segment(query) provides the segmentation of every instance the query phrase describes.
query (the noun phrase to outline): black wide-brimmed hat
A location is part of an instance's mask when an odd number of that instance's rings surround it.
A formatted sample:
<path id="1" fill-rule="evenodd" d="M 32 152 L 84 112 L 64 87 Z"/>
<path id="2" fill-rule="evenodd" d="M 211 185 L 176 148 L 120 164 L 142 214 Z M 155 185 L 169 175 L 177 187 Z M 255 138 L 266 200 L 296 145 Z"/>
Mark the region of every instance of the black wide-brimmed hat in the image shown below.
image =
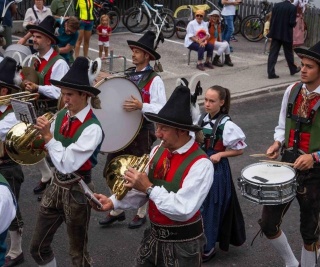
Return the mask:
<path id="1" fill-rule="evenodd" d="M 0 87 L 4 87 L 9 88 L 13 91 L 10 93 L 16 93 L 20 91 L 21 91 L 20 84 L 22 80 L 21 79 L 17 66 L 17 61 L 10 57 L 6 57 L 1 61 L 0 66 Z"/>
<path id="2" fill-rule="evenodd" d="M 151 31 L 148 31 L 137 41 L 128 40 L 127 42 L 129 46 L 131 49 L 136 48 L 140 49 L 149 54 L 151 60 L 157 60 L 161 58 L 161 56 L 155 51 L 154 47 L 156 39 L 156 35 L 155 33 Z"/>
<path id="3" fill-rule="evenodd" d="M 319 63 L 320 63 L 320 41 L 317 43 L 309 49 L 299 47 L 294 49 L 294 50 L 299 57 L 301 58 L 305 57 L 313 60 Z"/>
<path id="4" fill-rule="evenodd" d="M 43 34 L 50 39 L 53 43 L 53 44 L 57 44 L 59 41 L 57 37 L 56 35 L 55 37 L 55 31 L 58 26 L 59 28 L 59 24 L 53 16 L 48 16 L 43 19 L 43 21 L 38 25 L 27 25 L 26 28 L 30 33 L 37 32 Z"/>
<path id="5" fill-rule="evenodd" d="M 194 125 L 192 116 L 191 107 L 191 94 L 189 88 L 185 86 L 179 86 L 175 88 L 175 89 L 167 102 L 159 112 L 158 114 L 154 113 L 147 112 L 143 115 L 150 121 L 166 125 L 183 130 L 193 131 L 197 132 L 203 129 L 197 125 Z"/>
<path id="6" fill-rule="evenodd" d="M 92 71 L 93 71 L 92 67 L 90 66 L 90 62 L 88 58 L 84 57 L 77 57 L 70 69 L 60 81 L 56 80 L 50 80 L 50 82 L 54 85 L 58 87 L 62 87 L 87 93 L 91 96 L 97 96 L 100 92 L 100 90 L 92 86 L 90 82 L 89 75 L 93 75 Z"/>

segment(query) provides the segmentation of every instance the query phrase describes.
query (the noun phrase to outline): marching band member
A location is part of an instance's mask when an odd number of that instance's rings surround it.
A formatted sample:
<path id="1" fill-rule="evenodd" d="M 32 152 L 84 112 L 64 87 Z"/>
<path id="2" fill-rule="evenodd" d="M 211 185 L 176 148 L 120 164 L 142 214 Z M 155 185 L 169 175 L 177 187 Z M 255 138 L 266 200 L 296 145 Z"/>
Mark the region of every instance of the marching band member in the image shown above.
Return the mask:
<path id="1" fill-rule="evenodd" d="M 92 262 L 87 249 L 88 235 L 88 229 L 91 211 L 91 207 L 78 183 L 79 175 L 92 191 L 94 186 L 91 180 L 91 170 L 97 163 L 97 157 L 103 138 L 103 131 L 88 102 L 88 98 L 99 94 L 100 90 L 92 86 L 93 80 L 89 80 L 89 73 L 93 71 L 89 64 L 89 59 L 78 56 L 71 68 L 61 80 L 49 80 L 52 84 L 61 88 L 62 96 L 67 110 L 63 109 L 58 113 L 55 121 L 51 124 L 44 116 L 38 117 L 35 128 L 39 130 L 44 139 L 46 148 L 56 169 L 53 180 L 44 193 L 41 202 L 36 225 L 31 243 L 30 250 L 33 258 L 39 266 L 53 267 L 57 265 L 51 245 L 54 235 L 62 223 L 66 222 L 72 266 L 85 267 L 91 266 Z"/>
<path id="2" fill-rule="evenodd" d="M 0 105 L 0 139 L 1 137 L 0 146 L 1 146 L 0 151 L 2 152 L 0 156 L 0 173 L 6 178 L 17 201 L 19 201 L 20 189 L 24 179 L 24 175 L 21 166 L 10 158 L 7 154 L 4 147 L 4 143 L 7 133 L 13 126 L 19 122 L 16 118 L 11 105 Z M 24 261 L 24 257 L 21 246 L 22 238 L 22 231 L 24 223 L 18 206 L 15 218 L 14 218 L 9 227 L 9 233 L 11 241 L 10 249 L 6 255 L 3 267 L 15 266 Z M 3 96 L 12 94 L 21 91 L 20 85 L 22 81 L 18 70 L 16 61 L 13 58 L 5 57 L 0 64 L 0 95 Z M 1 218 L 1 225 L 2 223 L 2 216 Z"/>
<path id="3" fill-rule="evenodd" d="M 320 245 L 319 240 L 320 186 L 320 140 L 319 136 L 320 132 L 320 114 L 319 110 L 320 98 L 320 41 L 309 49 L 301 48 L 295 48 L 294 50 L 301 59 L 301 83 L 296 83 L 291 85 L 287 88 L 282 101 L 279 117 L 278 125 L 275 129 L 274 142 L 265 153 L 272 159 L 276 159 L 279 155 L 280 149 L 284 146 L 282 161 L 294 163 L 293 168 L 297 170 L 297 174 L 296 179 L 298 184 L 296 197 L 300 207 L 300 226 L 300 230 L 303 241 L 300 264 L 293 253 L 285 234 L 280 227 L 284 216 L 288 210 L 293 200 L 285 204 L 263 206 L 262 214 L 259 222 L 262 231 L 268 239 L 270 243 L 277 251 L 283 260 L 286 266 L 299 267 L 314 267 L 318 258 Z"/>
<path id="4" fill-rule="evenodd" d="M 25 90 L 35 93 L 36 92 L 40 94 L 40 98 L 36 102 L 36 108 L 38 115 L 41 115 L 48 111 L 57 112 L 58 100 L 61 94 L 60 88 L 53 85 L 50 81 L 50 79 L 59 80 L 65 75 L 69 68 L 68 64 L 66 62 L 51 46 L 58 43 L 58 39 L 54 34 L 57 26 L 56 21 L 53 16 L 48 16 L 38 25 L 27 25 L 26 27 L 33 36 L 33 48 L 39 52 L 36 55 L 40 58 L 41 62 L 34 60 L 33 65 L 38 74 L 39 79 L 38 83 L 26 80 L 24 80 Z M 42 177 L 38 185 L 33 190 L 35 194 L 41 194 L 49 183 L 52 176 L 52 173 L 45 159 L 37 164 L 35 165 L 41 170 Z"/>
<path id="5" fill-rule="evenodd" d="M 137 99 L 132 97 L 124 103 L 124 109 L 129 112 L 136 110 L 141 110 L 142 114 L 149 112 L 158 113 L 166 102 L 165 87 L 163 82 L 159 75 L 154 71 L 150 65 L 150 60 L 158 60 L 161 56 L 155 51 L 154 46 L 156 36 L 154 32 L 148 31 L 137 41 L 127 40 L 128 44 L 132 51 L 132 59 L 133 63 L 136 67 L 135 70 L 129 78 L 134 82 L 140 90 L 142 94 L 143 103 Z M 143 124 L 137 136 L 128 147 L 118 152 L 108 154 L 105 166 L 105 171 L 112 159 L 118 156 L 126 154 L 133 155 L 140 157 L 145 154 L 149 154 L 151 150 L 152 145 L 156 139 L 154 125 L 150 122 L 144 119 Z M 125 214 L 123 210 L 113 210 L 109 213 L 108 213 L 105 219 L 99 221 L 99 224 L 103 226 L 107 226 L 118 220 L 119 221 L 125 220 Z M 137 228 L 141 226 L 146 222 L 147 204 L 139 208 L 139 209 L 136 215 L 128 226 L 131 229 Z M 145 73 L 135 74 L 135 72 L 143 72 Z"/>
<path id="6" fill-rule="evenodd" d="M 212 184 L 213 178 L 213 165 L 198 145 L 194 138 L 189 135 L 189 131 L 194 132 L 201 130 L 199 126 L 193 124 L 191 113 L 191 96 L 190 91 L 187 87 L 179 86 L 174 91 L 168 101 L 158 113 L 145 113 L 146 118 L 156 123 L 156 136 L 162 140 L 162 145 L 154 148 L 151 153 L 152 162 L 149 166 L 149 173 L 140 173 L 136 169 L 129 167 L 124 176 L 126 180 L 125 187 L 134 188 L 126 194 L 121 201 L 117 200 L 114 194 L 109 198 L 101 194 L 94 194 L 103 205 L 102 210 L 108 210 L 120 208 L 125 209 L 136 208 L 149 201 L 149 216 L 152 228 L 147 230 L 138 252 L 135 266 L 167 266 L 169 262 L 176 266 L 201 266 L 203 247 L 205 243 L 202 220 L 200 212 L 200 208 Z"/>

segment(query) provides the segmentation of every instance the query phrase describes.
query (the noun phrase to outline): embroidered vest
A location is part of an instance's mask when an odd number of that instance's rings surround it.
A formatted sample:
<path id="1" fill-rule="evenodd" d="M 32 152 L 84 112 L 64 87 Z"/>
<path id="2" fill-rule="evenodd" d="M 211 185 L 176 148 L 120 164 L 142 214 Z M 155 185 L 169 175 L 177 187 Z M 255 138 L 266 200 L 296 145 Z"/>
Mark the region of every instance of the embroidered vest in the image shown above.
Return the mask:
<path id="1" fill-rule="evenodd" d="M 150 87 L 153 80 L 158 74 L 154 71 L 152 71 L 145 80 L 143 79 L 139 82 L 138 87 L 140 89 L 142 97 L 143 103 L 150 103 Z"/>
<path id="2" fill-rule="evenodd" d="M 310 124 L 301 123 L 300 134 L 299 148 L 306 153 L 311 153 L 320 150 L 320 114 L 319 110 L 317 110 Z M 289 148 L 293 147 L 294 141 L 294 134 L 296 123 L 291 117 L 290 119 L 290 113 L 297 115 L 298 110 L 301 105 L 303 97 L 301 91 L 302 84 L 297 82 L 293 87 L 290 93 L 287 110 L 287 117 L 285 127 L 285 133 L 286 147 Z M 315 105 L 320 101 L 320 95 L 310 101 L 308 112 L 308 117 L 310 114 Z M 291 101 L 289 100 L 296 95 L 295 101 L 292 101 L 293 106 L 291 111 L 289 107 Z"/>
<path id="3" fill-rule="evenodd" d="M 63 110 L 58 113 L 56 120 L 54 133 L 54 137 L 56 140 L 61 142 L 64 147 L 68 147 L 71 144 L 76 142 L 83 131 L 87 127 L 92 124 L 96 124 L 101 127 L 100 123 L 94 114 L 92 110 L 89 111 L 83 123 L 78 119 L 73 122 L 70 126 L 70 130 L 67 136 L 64 136 L 61 131 L 62 126 L 67 120 L 66 112 L 67 111 Z M 103 137 L 102 140 L 98 147 L 95 150 L 89 159 L 80 167 L 79 171 L 87 171 L 92 169 L 97 163 L 97 156 L 100 150 L 101 145 L 103 140 Z"/>
<path id="4" fill-rule="evenodd" d="M 148 176 L 151 182 L 155 185 L 159 186 L 163 186 L 170 192 L 176 192 L 180 189 L 185 178 L 193 164 L 198 160 L 202 158 L 207 158 L 207 155 L 201 150 L 196 142 L 192 146 L 186 153 L 182 154 L 174 154 L 170 161 L 170 167 L 164 178 L 162 177 L 157 177 L 157 174 L 160 173 L 166 158 L 168 154 L 168 150 L 160 147 L 156 153 L 151 164 Z M 197 211 L 195 215 L 192 218 L 185 222 L 179 222 L 171 220 L 160 212 L 153 201 L 149 199 L 149 217 L 151 221 L 158 224 L 165 225 L 181 224 L 188 223 L 193 221 L 200 216 L 200 211 Z"/>

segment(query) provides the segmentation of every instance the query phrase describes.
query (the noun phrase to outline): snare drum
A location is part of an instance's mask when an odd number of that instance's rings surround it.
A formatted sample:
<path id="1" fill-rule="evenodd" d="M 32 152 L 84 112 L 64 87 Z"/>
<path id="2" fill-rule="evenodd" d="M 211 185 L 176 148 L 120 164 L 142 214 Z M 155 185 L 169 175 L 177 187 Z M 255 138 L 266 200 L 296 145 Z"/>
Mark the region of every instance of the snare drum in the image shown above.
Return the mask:
<path id="1" fill-rule="evenodd" d="M 238 184 L 240 188 L 242 195 L 249 200 L 255 203 L 266 205 L 273 205 L 282 204 L 288 202 L 294 198 L 296 194 L 296 174 L 294 169 L 288 166 L 279 164 L 261 163 L 257 163 L 248 166 L 242 170 L 241 175 Z"/>

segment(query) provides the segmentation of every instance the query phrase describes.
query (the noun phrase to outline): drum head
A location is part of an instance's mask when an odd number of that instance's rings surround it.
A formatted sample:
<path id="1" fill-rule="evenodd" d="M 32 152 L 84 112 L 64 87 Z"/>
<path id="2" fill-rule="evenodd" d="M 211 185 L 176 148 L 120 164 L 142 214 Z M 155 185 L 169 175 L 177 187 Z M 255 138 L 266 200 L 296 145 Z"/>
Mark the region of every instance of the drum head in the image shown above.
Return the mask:
<path id="1" fill-rule="evenodd" d="M 242 178 L 246 179 L 252 183 L 263 184 L 282 184 L 295 178 L 295 174 L 294 169 L 288 166 L 279 164 L 279 165 L 275 164 L 265 163 L 257 163 L 248 166 L 242 170 L 241 174 Z"/>
<path id="2" fill-rule="evenodd" d="M 101 92 L 99 96 L 101 103 L 101 109 L 93 109 L 102 126 L 105 136 L 101 149 L 102 152 L 116 152 L 121 150 L 128 146 L 131 143 L 138 133 L 142 125 L 143 117 L 140 110 L 130 112 L 126 112 L 123 108 L 124 102 L 133 96 L 142 102 L 142 98 L 138 87 L 130 80 L 120 77 L 115 77 L 104 81 L 104 80 L 96 84 L 96 86 Z"/>
<path id="3" fill-rule="evenodd" d="M 5 49 L 4 57 L 11 57 L 15 59 L 17 62 L 18 63 L 22 63 L 20 62 L 19 62 L 19 58 L 15 56 L 14 58 L 13 56 L 13 55 L 15 52 L 19 52 L 20 56 L 21 54 L 22 61 L 28 56 L 32 54 L 30 48 L 26 46 L 18 44 L 13 44 L 9 46 Z"/>

